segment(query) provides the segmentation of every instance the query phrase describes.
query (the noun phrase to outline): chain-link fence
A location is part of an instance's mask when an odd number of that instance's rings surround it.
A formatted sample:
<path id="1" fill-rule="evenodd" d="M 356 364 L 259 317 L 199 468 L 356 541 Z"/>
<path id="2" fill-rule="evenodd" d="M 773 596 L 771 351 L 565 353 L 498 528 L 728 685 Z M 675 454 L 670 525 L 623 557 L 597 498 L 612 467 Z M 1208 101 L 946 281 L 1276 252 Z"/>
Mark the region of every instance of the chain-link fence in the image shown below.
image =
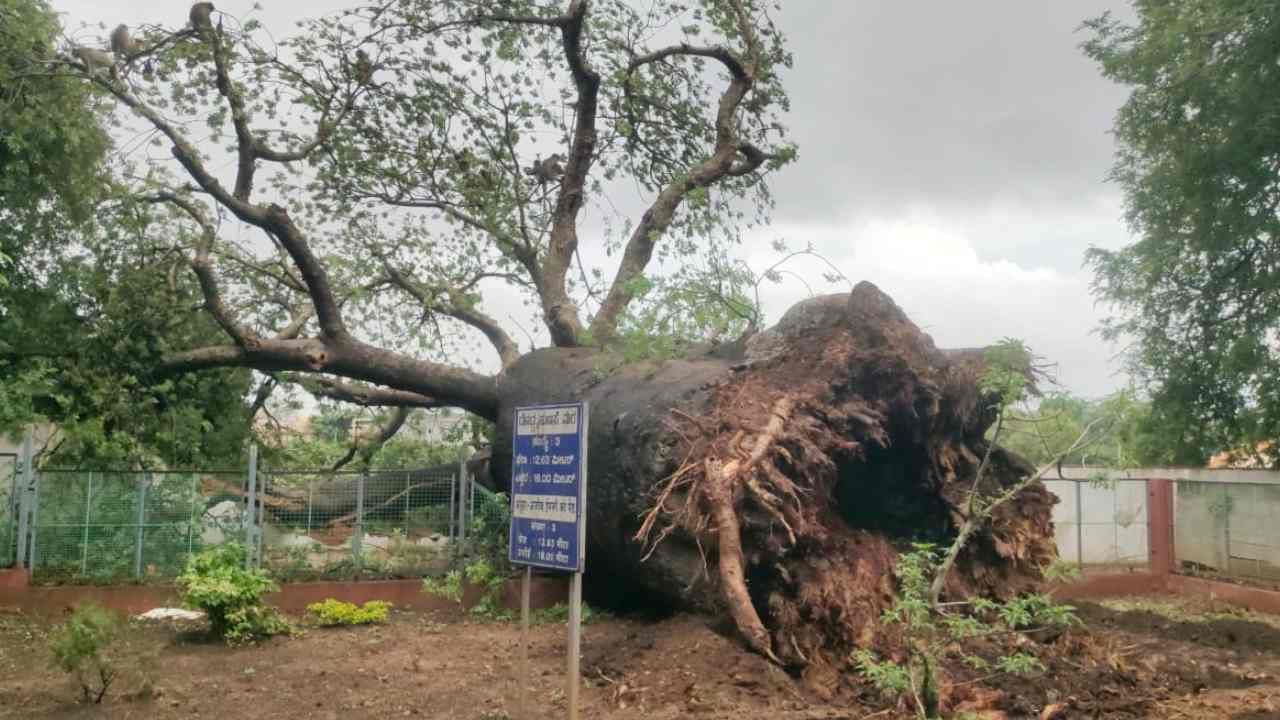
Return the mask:
<path id="1" fill-rule="evenodd" d="M 1174 553 L 1177 568 L 1181 572 L 1272 584 L 1280 582 L 1280 483 L 1264 482 L 1209 482 L 1181 480 L 1176 483 L 1174 493 Z"/>
<path id="2" fill-rule="evenodd" d="M 1056 479 L 1044 481 L 1046 488 L 1058 497 L 1059 503 L 1054 506 L 1053 515 L 1059 557 L 1064 561 L 1078 564 L 1087 569 L 1124 568 L 1145 567 L 1148 563 L 1148 516 L 1146 479 L 1087 480 Z"/>
<path id="3" fill-rule="evenodd" d="M 252 559 L 282 581 L 331 579 L 418 577 L 446 571 L 468 537 L 503 544 L 508 523 L 506 495 L 492 493 L 446 466 L 420 470 L 333 473 L 329 472 L 229 471 L 225 472 L 110 472 L 43 470 L 35 473 L 31 489 L 19 494 L 11 481 L 0 478 L 0 491 L 25 502 L 30 529 L 23 544 L 9 540 L 0 545 L 11 554 L 17 547 L 38 583 L 107 583 L 169 580 L 180 572 L 191 554 L 207 547 L 235 541 L 250 546 Z M 18 535 L 0 523 L 0 541 Z M 0 494 L 6 508 L 20 504 Z"/>
<path id="4" fill-rule="evenodd" d="M 452 539 L 459 537 L 467 519 L 466 507 L 458 501 L 460 485 L 456 471 L 426 469 L 422 470 L 345 473 L 272 472 L 263 474 L 264 518 L 261 554 L 262 564 L 283 580 L 354 577 L 413 577 L 441 572 L 448 566 Z"/>

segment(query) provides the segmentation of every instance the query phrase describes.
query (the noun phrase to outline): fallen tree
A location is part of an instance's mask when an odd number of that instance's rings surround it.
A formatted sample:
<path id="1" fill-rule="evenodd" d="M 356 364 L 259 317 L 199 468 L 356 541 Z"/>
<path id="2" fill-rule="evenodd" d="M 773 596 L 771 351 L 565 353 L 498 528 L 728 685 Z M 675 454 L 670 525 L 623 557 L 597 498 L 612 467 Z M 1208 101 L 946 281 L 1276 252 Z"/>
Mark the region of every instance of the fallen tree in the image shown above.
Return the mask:
<path id="1" fill-rule="evenodd" d="M 515 405 L 577 399 L 591 401 L 587 586 L 607 587 L 674 606 L 727 614 L 752 648 L 787 664 L 803 665 L 824 648 L 872 642 L 875 620 L 892 597 L 894 557 L 912 540 L 952 538 L 963 522 L 968 493 L 986 448 L 984 434 L 995 416 L 976 385 L 983 355 L 975 351 L 942 351 L 876 286 L 861 282 L 851 294 L 820 297 L 798 304 L 772 329 L 693 359 L 628 365 L 600 374 L 607 357 L 585 349 L 546 349 L 526 355 L 501 377 L 495 481 L 509 478 L 511 417 Z M 1054 497 L 1035 484 L 1004 505 L 969 541 L 947 583 L 951 592 L 1005 597 L 1033 587 L 1056 554 L 1050 513 Z M 1008 488 L 1035 470 L 1019 459 L 995 447 L 984 482 Z"/>
<path id="2" fill-rule="evenodd" d="M 978 390 L 982 353 L 941 351 L 872 285 L 802 303 L 771 330 L 759 332 L 759 282 L 777 276 L 777 264 L 759 273 L 729 255 L 745 224 L 768 219 L 767 175 L 798 158 L 780 117 L 789 107 L 780 71 L 792 61 L 766 1 L 742 0 L 659 1 L 643 13 L 622 0 L 545 0 L 495 8 L 462 0 L 394 0 L 308 22 L 282 53 L 250 23 L 211 22 L 205 3 L 181 28 L 147 27 L 140 50 L 105 74 L 81 48 L 43 64 L 86 81 L 169 147 L 177 167 L 133 183 L 122 207 L 157 220 L 146 226 L 160 248 L 191 270 L 162 301 L 186 304 L 196 295 L 225 338 L 175 338 L 154 361 L 155 379 L 226 366 L 312 379 L 311 392 L 369 407 L 458 407 L 497 423 L 492 479 L 507 482 L 512 408 L 534 402 L 586 399 L 592 402 L 589 530 L 590 584 L 667 604 L 727 614 L 755 650 L 788 664 L 807 664 L 827 647 L 869 642 L 874 620 L 892 592 L 892 567 L 901 545 L 914 538 L 946 539 L 962 526 L 993 411 Z M 1030 486 L 974 532 L 948 581 L 953 592 L 1012 593 L 1031 584 L 1053 553 L 1049 494 Z M 525 352 L 482 295 L 496 283 L 528 301 L 553 347 Z M 1031 468 L 996 449 L 983 482 L 1009 488 Z M 198 146 L 190 127 L 234 129 L 233 155 Z M 609 192 L 625 188 L 643 195 L 644 210 L 618 224 Z M 588 266 L 578 244 L 585 227 L 614 267 Z M 225 217 L 271 240 L 267 249 L 226 237 Z M 495 375 L 467 351 L 475 341 L 493 346 Z M 741 335 L 744 339 L 692 353 L 689 342 Z M 304 162 L 314 168 L 315 181 L 298 181 L 288 170 Z M 299 507 L 296 495 L 276 497 L 282 507 Z M 649 361 L 623 361 L 655 346 Z M 379 498 L 397 499 L 399 479 Z"/>

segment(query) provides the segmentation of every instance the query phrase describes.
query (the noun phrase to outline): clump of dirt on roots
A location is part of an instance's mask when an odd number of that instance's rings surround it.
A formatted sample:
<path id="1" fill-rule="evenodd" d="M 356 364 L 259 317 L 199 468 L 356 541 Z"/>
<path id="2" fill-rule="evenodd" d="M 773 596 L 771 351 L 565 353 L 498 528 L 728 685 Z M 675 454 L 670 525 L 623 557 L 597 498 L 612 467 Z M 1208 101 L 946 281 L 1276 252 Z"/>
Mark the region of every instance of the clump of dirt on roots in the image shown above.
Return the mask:
<path id="1" fill-rule="evenodd" d="M 893 597 L 895 557 L 914 540 L 948 541 L 963 521 L 963 508 L 985 448 L 984 434 L 994 419 L 976 384 L 982 370 L 981 351 L 941 351 L 889 298 L 869 283 L 860 283 L 850 296 L 832 296 L 797 306 L 768 336 L 752 340 L 734 378 L 714 389 L 709 411 L 697 416 L 673 409 L 668 426 L 679 439 L 677 470 L 656 486 L 654 502 L 636 537 L 653 547 L 675 533 L 690 537 L 702 551 L 729 615 L 752 649 L 798 672 L 820 674 L 852 648 L 893 645 L 876 622 Z M 967 547 L 948 582 L 949 592 L 1007 597 L 1035 586 L 1056 552 L 1050 515 L 1054 497 L 1035 485 L 1004 506 Z M 1016 457 L 996 448 L 985 491 L 1012 486 L 1034 469 Z M 801 343 L 823 352 L 787 352 Z"/>

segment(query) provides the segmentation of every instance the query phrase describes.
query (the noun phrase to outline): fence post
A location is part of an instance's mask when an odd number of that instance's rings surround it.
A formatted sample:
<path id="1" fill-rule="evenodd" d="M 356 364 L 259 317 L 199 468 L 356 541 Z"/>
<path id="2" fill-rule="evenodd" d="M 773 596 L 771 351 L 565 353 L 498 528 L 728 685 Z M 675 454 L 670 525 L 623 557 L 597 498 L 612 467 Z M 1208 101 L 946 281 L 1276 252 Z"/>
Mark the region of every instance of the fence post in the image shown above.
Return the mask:
<path id="1" fill-rule="evenodd" d="M 1173 536 L 1173 505 L 1172 482 L 1167 479 L 1147 479 L 1149 568 L 1152 573 L 1159 575 L 1168 575 L 1174 571 L 1175 563 Z"/>
<path id="2" fill-rule="evenodd" d="M 458 475 L 459 479 L 458 494 L 458 534 L 460 540 L 465 541 L 467 534 L 467 515 L 468 479 L 465 458 L 459 460 L 459 466 Z"/>
<path id="3" fill-rule="evenodd" d="M 309 538 L 312 526 L 313 502 L 313 497 L 315 480 L 312 478 L 307 481 L 308 492 L 307 507 L 306 533 Z"/>
<path id="4" fill-rule="evenodd" d="M 134 577 L 142 577 L 143 550 L 146 512 L 146 499 L 150 473 L 144 472 L 140 477 L 137 496 L 137 520 L 134 567 Z"/>
<path id="5" fill-rule="evenodd" d="M 192 554 L 194 529 L 195 525 L 203 519 L 203 512 L 198 517 L 196 513 L 199 494 L 199 476 L 193 472 L 192 476 L 191 499 L 188 516 L 187 533 L 187 553 L 186 557 L 188 561 Z"/>
<path id="6" fill-rule="evenodd" d="M 253 557 L 256 547 L 255 529 L 256 521 L 257 467 L 258 454 L 256 444 L 251 444 L 249 451 L 249 461 L 247 481 L 247 494 L 245 511 L 242 516 L 244 525 L 246 553 L 245 564 L 245 570 L 254 567 Z"/>
<path id="7" fill-rule="evenodd" d="M 411 472 L 406 469 L 405 476 L 405 482 L 406 486 L 405 493 L 405 505 L 402 523 L 405 533 L 405 538 L 409 539 L 409 521 L 411 509 Z"/>
<path id="8" fill-rule="evenodd" d="M 37 545 L 39 517 L 41 479 L 39 474 L 35 472 L 33 467 L 29 466 L 28 475 L 31 481 L 32 494 L 29 525 L 30 531 L 30 538 L 28 548 L 30 560 L 29 567 L 33 574 L 38 564 Z"/>
<path id="9" fill-rule="evenodd" d="M 362 569 L 362 537 L 364 533 L 364 504 L 365 484 L 367 468 L 362 469 L 357 479 L 356 518 L 355 531 L 352 536 L 352 547 L 353 561 L 357 570 Z"/>
<path id="10" fill-rule="evenodd" d="M 255 536 L 256 542 L 254 556 L 256 568 L 261 569 L 263 562 L 263 547 L 265 540 L 265 503 L 263 499 L 270 487 L 270 474 L 263 474 L 263 479 L 261 491 L 258 495 L 255 513 Z"/>
<path id="11" fill-rule="evenodd" d="M 1222 496 L 1221 501 L 1223 524 L 1224 556 L 1224 560 L 1220 570 L 1228 575 L 1232 574 L 1231 520 L 1232 510 L 1232 499 L 1229 490 L 1229 485 L 1221 484 Z"/>
<path id="12" fill-rule="evenodd" d="M 455 475 L 450 475 L 450 484 L 448 500 L 448 525 L 447 536 L 452 548 L 455 538 L 455 523 L 456 519 L 455 506 L 455 497 L 456 493 L 457 479 Z"/>
<path id="13" fill-rule="evenodd" d="M 1076 507 L 1077 560 L 1079 569 L 1083 571 L 1085 565 L 1084 561 L 1083 546 L 1083 518 L 1082 481 L 1076 479 L 1075 483 Z"/>
<path id="14" fill-rule="evenodd" d="M 33 490 L 31 481 L 32 443 L 31 431 L 28 431 L 23 440 L 20 457 L 20 475 L 14 479 L 17 492 L 18 519 L 17 554 L 14 562 L 17 567 L 30 566 L 28 551 L 28 537 L 30 528 L 31 494 Z"/>
<path id="15" fill-rule="evenodd" d="M 91 516 L 91 506 L 93 483 L 93 472 L 88 470 L 87 477 L 86 498 L 84 518 L 84 526 L 82 534 L 82 559 L 81 576 L 87 575 L 87 559 L 89 543 L 89 531 Z"/>

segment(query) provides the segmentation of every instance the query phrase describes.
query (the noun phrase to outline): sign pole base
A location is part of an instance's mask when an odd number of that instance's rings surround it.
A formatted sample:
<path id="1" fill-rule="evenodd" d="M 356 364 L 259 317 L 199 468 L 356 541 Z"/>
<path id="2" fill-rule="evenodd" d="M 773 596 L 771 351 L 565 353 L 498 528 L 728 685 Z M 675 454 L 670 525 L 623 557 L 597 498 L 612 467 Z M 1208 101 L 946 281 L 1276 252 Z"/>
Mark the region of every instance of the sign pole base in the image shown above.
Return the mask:
<path id="1" fill-rule="evenodd" d="M 521 720 L 531 720 L 531 715 L 528 708 L 528 686 L 531 676 L 529 663 L 530 621 L 531 566 L 526 566 L 522 577 L 521 600 L 521 634 L 520 638 L 521 658 L 520 676 L 517 692 L 517 717 Z"/>
<path id="2" fill-rule="evenodd" d="M 568 691 L 567 695 L 569 715 L 569 720 L 579 720 L 579 690 L 581 686 L 580 667 L 581 624 L 582 612 L 582 572 L 573 572 L 571 579 L 569 603 L 568 637 Z"/>

